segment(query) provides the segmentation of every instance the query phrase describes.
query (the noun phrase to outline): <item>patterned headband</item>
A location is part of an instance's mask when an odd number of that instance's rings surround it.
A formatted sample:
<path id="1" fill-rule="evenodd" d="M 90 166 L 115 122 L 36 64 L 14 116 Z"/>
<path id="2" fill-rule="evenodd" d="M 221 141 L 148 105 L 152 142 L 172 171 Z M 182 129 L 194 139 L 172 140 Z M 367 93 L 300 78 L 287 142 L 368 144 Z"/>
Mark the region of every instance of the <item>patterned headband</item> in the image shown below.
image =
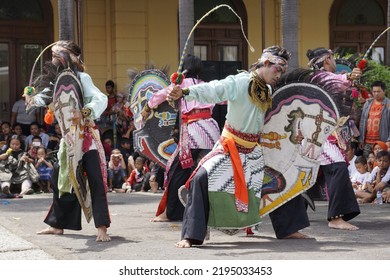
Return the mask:
<path id="1" fill-rule="evenodd" d="M 321 55 L 313 58 L 309 61 L 308 66 L 315 69 L 319 69 L 319 67 L 318 65 L 324 61 L 329 55 L 333 55 L 333 52 L 330 48 L 329 50 Z"/>
<path id="2" fill-rule="evenodd" d="M 53 52 L 59 56 L 63 58 L 64 57 L 60 54 L 63 52 L 65 52 L 69 53 L 71 60 L 75 63 L 79 63 L 83 64 L 83 63 L 80 58 L 80 55 L 76 56 L 72 51 L 64 47 L 56 45 L 55 44 L 52 48 L 52 52 Z"/>
<path id="3" fill-rule="evenodd" d="M 270 52 L 264 52 L 260 58 L 258 60 L 257 65 L 262 64 L 267 60 L 276 65 L 279 65 L 281 68 L 282 66 L 283 71 L 286 71 L 288 64 L 287 60 L 282 57 L 275 55 Z"/>

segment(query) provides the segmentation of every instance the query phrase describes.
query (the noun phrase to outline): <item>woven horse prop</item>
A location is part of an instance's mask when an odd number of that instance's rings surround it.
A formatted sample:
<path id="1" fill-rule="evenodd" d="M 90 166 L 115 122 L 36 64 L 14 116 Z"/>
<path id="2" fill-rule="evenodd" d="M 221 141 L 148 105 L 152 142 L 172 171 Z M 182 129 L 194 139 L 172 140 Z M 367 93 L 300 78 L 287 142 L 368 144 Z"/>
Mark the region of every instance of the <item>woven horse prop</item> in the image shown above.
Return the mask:
<path id="1" fill-rule="evenodd" d="M 335 90 L 328 85 L 319 83 L 307 82 L 314 73 L 308 70 L 304 71 L 297 70 L 282 82 L 274 93 L 272 108 L 266 113 L 265 124 L 261 138 L 266 166 L 260 208 L 260 215 L 264 216 L 313 186 L 316 181 L 320 165 L 318 159 L 325 141 L 335 130 L 341 133 L 349 117 L 343 117 L 342 107 L 346 104 L 339 104 Z M 296 140 L 303 137 L 302 142 Z"/>
<path id="2" fill-rule="evenodd" d="M 152 96 L 156 92 L 168 86 L 169 80 L 163 71 L 156 69 L 147 69 L 137 74 L 132 81 L 129 92 L 130 109 L 134 117 L 134 122 L 136 129 L 133 133 L 134 149 L 149 159 L 160 165 L 161 167 L 165 168 L 167 162 L 170 157 L 176 148 L 176 144 L 172 138 L 171 133 L 175 124 L 177 115 L 177 111 L 172 105 L 165 101 L 156 108 L 152 110 L 148 118 L 144 121 L 140 113 L 145 104 Z"/>

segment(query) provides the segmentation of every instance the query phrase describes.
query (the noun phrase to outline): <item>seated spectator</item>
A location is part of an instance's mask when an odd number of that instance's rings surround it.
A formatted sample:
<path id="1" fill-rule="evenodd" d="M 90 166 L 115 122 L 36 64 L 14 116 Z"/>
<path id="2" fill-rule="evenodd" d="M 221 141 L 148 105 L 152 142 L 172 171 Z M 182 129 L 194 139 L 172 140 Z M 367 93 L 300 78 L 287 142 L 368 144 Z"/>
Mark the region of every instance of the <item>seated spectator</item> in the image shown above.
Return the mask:
<path id="1" fill-rule="evenodd" d="M 40 125 L 36 122 L 30 124 L 30 132 L 31 134 L 26 138 L 25 143 L 26 149 L 28 149 L 29 148 L 32 141 L 33 136 L 37 136 L 41 137 L 43 146 L 46 148 L 47 148 L 49 140 L 49 135 L 41 131 Z"/>
<path id="2" fill-rule="evenodd" d="M 47 158 L 47 152 L 45 148 L 43 147 L 38 147 L 37 152 L 37 154 L 35 162 L 35 167 L 39 175 L 39 179 L 37 183 L 39 187 L 39 191 L 43 191 L 45 193 L 51 193 L 53 192 L 51 186 L 51 178 L 53 170 L 53 165 L 51 161 Z"/>
<path id="3" fill-rule="evenodd" d="M 163 189 L 164 177 L 164 169 L 160 166 L 159 165 L 154 163 L 151 169 L 149 181 L 149 184 L 152 192 L 156 194 L 159 189 Z"/>
<path id="4" fill-rule="evenodd" d="M 10 140 L 8 149 L 5 153 L 0 155 L 0 179 L 2 192 L 6 194 L 11 194 L 11 185 L 21 184 L 21 190 L 18 196 L 22 196 L 25 194 L 31 194 L 34 192 L 32 188 L 32 183 L 38 181 L 38 177 L 35 176 L 33 177 L 30 175 L 34 173 L 38 175 L 31 159 L 29 157 L 21 148 L 21 140 L 15 137 Z"/>
<path id="5" fill-rule="evenodd" d="M 127 190 L 127 192 L 142 191 L 147 192 L 150 188 L 149 182 L 150 174 L 149 169 L 145 166 L 146 160 L 146 159 L 140 156 L 138 156 L 135 161 L 135 169 L 131 172 L 129 177 L 124 184 L 122 188 Z"/>
<path id="6" fill-rule="evenodd" d="M 356 171 L 355 165 L 355 161 L 357 157 L 356 154 L 357 147 L 357 143 L 353 142 L 351 142 L 348 146 L 345 152 L 346 159 L 348 160 L 348 170 L 350 178 L 352 178 L 352 177 Z"/>
<path id="7" fill-rule="evenodd" d="M 355 167 L 356 171 L 352 176 L 351 179 L 352 185 L 354 189 L 355 192 L 359 190 L 363 190 L 363 188 L 365 184 L 370 177 L 370 173 L 368 170 L 367 161 L 365 157 L 363 156 L 358 156 L 354 162 Z"/>
<path id="8" fill-rule="evenodd" d="M 109 137 L 106 138 L 102 140 L 102 144 L 104 151 L 107 163 L 107 167 L 110 159 L 113 148 L 113 140 Z"/>
<path id="9" fill-rule="evenodd" d="M 15 123 L 12 127 L 13 136 L 14 135 L 16 135 L 22 142 L 23 140 L 23 148 L 24 146 L 25 140 L 27 136 L 24 134 L 23 133 L 22 127 L 19 123 Z"/>
<path id="10" fill-rule="evenodd" d="M 47 148 L 47 152 L 55 151 L 59 150 L 60 141 L 62 137 L 62 135 L 60 127 L 58 123 L 55 123 L 54 126 L 54 132 L 50 134 L 49 135 L 49 140 Z"/>
<path id="11" fill-rule="evenodd" d="M 390 154 L 387 150 L 378 152 L 376 158 L 377 162 L 377 166 L 373 170 L 370 175 L 370 177 L 367 181 L 364 187 L 364 190 L 356 192 L 356 196 L 360 202 L 364 203 L 368 203 L 373 202 L 376 196 L 378 190 L 383 191 L 388 185 L 390 181 Z"/>
<path id="12" fill-rule="evenodd" d="M 9 122 L 6 121 L 1 123 L 0 143 L 0 149 L 3 153 L 4 152 L 8 149 L 7 143 L 11 137 L 12 135 L 11 126 Z"/>
<path id="13" fill-rule="evenodd" d="M 370 171 L 371 173 L 374 168 L 374 162 L 376 161 L 374 152 L 372 151 L 370 152 L 369 153 L 367 159 L 367 164 L 369 173 Z"/>
<path id="14" fill-rule="evenodd" d="M 110 158 L 108 165 L 108 171 L 109 187 L 112 191 L 119 192 L 125 192 L 125 190 L 122 190 L 122 186 L 124 182 L 125 182 L 127 177 L 126 174 L 126 167 L 123 156 L 120 151 L 119 149 L 113 149 Z"/>
<path id="15" fill-rule="evenodd" d="M 38 148 L 43 147 L 42 140 L 39 136 L 34 136 L 30 145 L 31 146 L 27 148 L 27 153 L 31 159 L 35 162 L 37 158 L 37 154 Z"/>
<path id="16" fill-rule="evenodd" d="M 130 139 L 126 138 L 122 138 L 120 141 L 120 147 L 118 148 L 120 151 L 122 155 L 125 162 L 126 168 L 126 174 L 129 176 L 127 168 L 128 166 L 128 159 L 133 152 L 133 150 L 131 146 L 131 142 Z"/>
<path id="17" fill-rule="evenodd" d="M 369 171 L 372 172 L 372 171 L 377 165 L 377 157 L 378 152 L 385 150 L 387 150 L 387 146 L 385 142 L 379 141 L 377 141 L 373 144 L 372 149 L 372 150 L 374 154 L 374 161 L 372 162 L 373 161 L 368 162 Z"/>

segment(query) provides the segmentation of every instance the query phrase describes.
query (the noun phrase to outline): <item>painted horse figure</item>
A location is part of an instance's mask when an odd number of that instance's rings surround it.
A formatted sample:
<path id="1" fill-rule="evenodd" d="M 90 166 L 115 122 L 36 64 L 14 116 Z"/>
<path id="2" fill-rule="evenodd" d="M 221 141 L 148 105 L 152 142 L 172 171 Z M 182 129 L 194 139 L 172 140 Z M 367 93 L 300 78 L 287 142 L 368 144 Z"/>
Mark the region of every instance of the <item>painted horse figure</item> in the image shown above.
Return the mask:
<path id="1" fill-rule="evenodd" d="M 282 79 L 273 95 L 273 106 L 267 113 L 261 141 L 263 147 L 266 166 L 263 184 L 260 214 L 265 215 L 312 187 L 316 182 L 320 164 L 317 159 L 321 153 L 324 142 L 334 131 L 341 131 L 348 117 L 343 117 L 345 107 L 352 106 L 352 101 L 342 104 L 335 98 L 340 95 L 329 80 L 325 83 L 317 81 L 313 82 L 313 78 L 316 73 L 310 70 L 297 69 L 286 74 Z"/>
<path id="2" fill-rule="evenodd" d="M 152 109 L 151 113 L 146 121 L 143 120 L 141 114 L 142 109 L 153 94 L 169 85 L 169 80 L 167 76 L 162 70 L 154 69 L 147 69 L 137 74 L 132 80 L 129 92 L 129 97 L 130 109 L 134 117 L 134 122 L 136 129 L 133 133 L 134 145 L 134 149 L 146 157 L 165 168 L 168 160 L 176 148 L 176 144 L 172 138 L 171 133 L 175 124 L 177 116 L 177 111 L 172 105 L 167 102 L 163 102 L 156 109 Z"/>

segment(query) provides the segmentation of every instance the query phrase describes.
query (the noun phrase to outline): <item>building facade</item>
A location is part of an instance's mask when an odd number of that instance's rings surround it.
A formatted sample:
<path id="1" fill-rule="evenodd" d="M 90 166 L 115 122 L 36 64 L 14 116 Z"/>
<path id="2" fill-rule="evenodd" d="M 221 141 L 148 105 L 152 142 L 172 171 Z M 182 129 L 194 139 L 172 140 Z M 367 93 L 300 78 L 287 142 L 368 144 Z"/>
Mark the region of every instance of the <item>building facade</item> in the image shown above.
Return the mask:
<path id="1" fill-rule="evenodd" d="M 179 50 L 179 0 L 74 0 L 75 9 L 81 7 L 75 14 L 80 13 L 82 21 L 75 19 L 76 37 L 83 49 L 83 59 L 96 85 L 104 92 L 104 83 L 111 78 L 116 82 L 118 90 L 123 90 L 128 84 L 127 70 L 131 68 L 141 70 L 147 65 L 153 64 L 157 67 L 170 66 L 170 72 L 176 72 L 181 54 Z M 216 68 L 215 78 L 219 78 L 235 72 L 237 68 L 244 69 L 257 60 L 263 48 L 270 45 L 283 44 L 282 27 L 282 17 L 290 11 L 281 11 L 283 0 L 193 0 L 194 20 L 198 20 L 209 10 L 221 4 L 226 4 L 232 7 L 240 19 L 227 8 L 220 8 L 201 22 L 194 32 L 194 53 Z M 0 117 L 2 121 L 10 119 L 12 104 L 21 96 L 21 91 L 30 81 L 32 66 L 40 52 L 48 45 L 59 38 L 59 9 L 57 0 L 0 0 Z M 296 42 L 299 66 L 305 67 L 307 62 L 306 53 L 308 49 L 321 46 L 332 48 L 340 47 L 350 53 L 364 53 L 375 39 L 387 27 L 387 0 L 297 0 L 298 13 L 286 15 L 297 18 L 298 26 Z M 372 57 L 379 61 L 385 62 L 386 34 L 374 45 Z M 43 60 L 50 59 L 50 52 L 45 52 L 37 63 L 37 72 Z M 241 26 L 255 51 L 251 52 L 241 32 Z"/>

